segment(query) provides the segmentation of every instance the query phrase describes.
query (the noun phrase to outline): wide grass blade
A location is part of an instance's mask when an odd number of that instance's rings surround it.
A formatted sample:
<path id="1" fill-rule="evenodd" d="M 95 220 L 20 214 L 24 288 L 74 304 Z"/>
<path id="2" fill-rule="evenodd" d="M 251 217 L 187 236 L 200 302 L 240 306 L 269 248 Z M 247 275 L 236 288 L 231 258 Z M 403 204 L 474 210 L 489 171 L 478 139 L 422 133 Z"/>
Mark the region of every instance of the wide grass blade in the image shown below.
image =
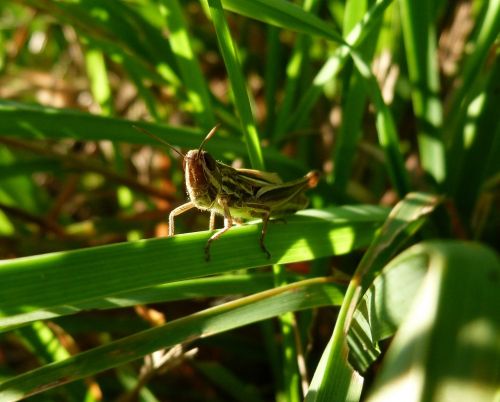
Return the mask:
<path id="1" fill-rule="evenodd" d="M 269 261 L 258 245 L 260 225 L 252 224 L 234 228 L 211 247 L 211 262 L 205 262 L 203 249 L 211 232 L 201 232 L 176 236 L 170 238 L 141 241 L 0 261 L 0 310 L 4 318 L 0 323 L 5 326 L 14 324 L 8 317 L 56 307 L 67 306 L 109 296 L 119 292 L 129 291 L 159 284 L 234 270 L 268 265 L 272 263 L 287 263 L 346 253 L 368 244 L 386 215 L 385 209 L 373 207 L 346 207 L 320 211 L 310 210 L 289 217 L 286 224 L 272 224 L 266 239 L 267 246 L 273 255 Z"/>
<path id="2" fill-rule="evenodd" d="M 324 352 L 321 363 L 316 370 L 308 393 L 305 401 L 345 401 L 348 395 L 355 400 L 359 399 L 360 385 L 361 379 L 348 363 L 347 358 L 349 349 L 346 336 L 356 307 L 362 295 L 389 259 L 421 226 L 440 201 L 439 197 L 417 193 L 411 193 L 394 208 L 389 217 L 361 261 L 350 283 L 335 326 L 329 346 Z M 334 377 L 338 379 L 334 383 L 329 380 Z"/>
<path id="3" fill-rule="evenodd" d="M 174 346 L 180 343 L 191 342 L 202 337 L 206 337 L 276 316 L 291 311 L 306 309 L 318 306 L 335 304 L 339 297 L 338 289 L 330 286 L 331 279 L 323 278 L 315 278 L 253 295 L 190 315 L 158 327 L 147 330 L 77 355 L 63 361 L 48 365 L 6 381 L 0 384 L 0 399 L 5 402 L 16 401 L 51 388 L 115 367 L 139 358 L 160 349 Z"/>
<path id="4" fill-rule="evenodd" d="M 500 302 L 498 295 L 500 271 L 498 255 L 492 250 L 480 244 L 454 241 L 435 241 L 420 244 L 406 251 L 397 258 L 399 264 L 408 264 L 415 268 L 428 267 L 428 272 L 399 330 L 388 351 L 371 395 L 367 401 L 374 402 L 402 399 L 413 402 L 453 400 L 458 402 L 481 401 L 493 401 L 498 395 L 500 351 L 498 339 Z M 387 302 L 378 298 L 374 302 L 383 302 L 376 309 L 381 313 Z M 386 321 L 389 311 L 384 311 L 380 318 Z M 392 311 L 397 304 L 391 304 Z M 376 321 L 380 317 L 371 317 Z"/>

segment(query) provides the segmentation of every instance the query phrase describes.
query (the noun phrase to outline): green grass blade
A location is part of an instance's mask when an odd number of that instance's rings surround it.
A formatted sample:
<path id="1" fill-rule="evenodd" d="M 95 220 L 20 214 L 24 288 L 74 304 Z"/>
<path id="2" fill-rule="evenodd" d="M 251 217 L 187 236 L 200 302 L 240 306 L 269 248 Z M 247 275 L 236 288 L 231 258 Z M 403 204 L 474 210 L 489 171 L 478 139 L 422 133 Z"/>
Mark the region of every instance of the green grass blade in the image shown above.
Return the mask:
<path id="1" fill-rule="evenodd" d="M 500 171 L 500 160 L 498 156 L 498 146 L 494 145 L 500 141 L 500 123 L 497 117 L 496 112 L 500 103 L 500 94 L 495 89 L 495 83 L 500 82 L 500 59 L 498 57 L 491 70 L 482 76 L 484 80 L 480 83 L 479 92 L 469 107 L 466 114 L 463 118 L 467 123 L 462 130 L 464 148 L 456 158 L 463 160 L 459 163 L 454 163 L 455 169 L 450 175 L 450 183 L 455 182 L 453 197 L 459 210 L 466 221 L 470 219 L 480 195 L 485 190 L 484 186 L 486 181 L 491 178 Z"/>
<path id="2" fill-rule="evenodd" d="M 170 42 L 172 51 L 176 58 L 183 84 L 187 89 L 187 97 L 192 107 L 192 111 L 199 127 L 207 130 L 211 129 L 216 124 L 215 117 L 212 110 L 210 95 L 199 65 L 196 59 L 191 43 L 190 35 L 186 24 L 180 4 L 177 0 L 168 1 L 162 0 L 160 7 L 160 11 L 166 19 L 170 34 Z"/>
<path id="3" fill-rule="evenodd" d="M 470 112 L 475 112 L 476 105 L 470 105 L 474 98 L 478 96 L 485 74 L 491 74 L 491 70 L 496 67 L 487 64 L 488 57 L 494 46 L 495 40 L 498 40 L 498 33 L 500 29 L 500 1 L 490 1 L 483 4 L 485 11 L 484 19 L 477 22 L 477 33 L 471 42 L 472 53 L 465 59 L 462 74 L 460 74 L 459 85 L 452 97 L 449 108 L 447 112 L 449 119 L 447 126 L 446 139 L 449 143 L 449 176 L 447 180 L 447 189 L 452 195 L 456 192 L 460 183 L 459 175 L 467 166 L 464 159 L 470 145 L 470 141 L 464 129 Z M 482 70 L 487 70 L 483 75 Z M 487 132 L 492 132 L 490 127 Z M 495 64 L 498 64 L 498 56 Z"/>
<path id="4" fill-rule="evenodd" d="M 412 99 L 413 109 L 418 122 L 418 138 L 421 161 L 423 169 L 431 176 L 438 185 L 442 185 L 446 177 L 446 164 L 444 144 L 442 131 L 443 115 L 443 109 L 439 95 L 440 90 L 438 61 L 436 56 L 437 44 L 434 9 L 434 2 L 428 0 L 417 2 L 410 0 L 404 0 L 400 2 L 402 25 L 410 79 L 412 84 Z"/>
<path id="5" fill-rule="evenodd" d="M 233 99 L 241 121 L 242 132 L 243 132 L 251 165 L 254 169 L 265 170 L 258 134 L 253 115 L 249 93 L 247 89 L 238 57 L 238 53 L 236 45 L 233 41 L 229 29 L 221 4 L 219 0 L 209 0 L 208 3 L 219 45 L 224 61 L 230 82 L 233 94 Z"/>
<path id="6" fill-rule="evenodd" d="M 283 97 L 278 114 L 276 118 L 275 126 L 273 132 L 273 139 L 275 143 L 279 143 L 283 139 L 286 134 L 287 125 L 293 108 L 296 103 L 298 97 L 298 93 L 302 79 L 303 71 L 309 60 L 309 53 L 311 45 L 311 38 L 307 35 L 299 34 L 296 39 L 293 50 L 287 65 L 285 87 Z M 317 10 L 319 3 L 315 0 L 313 1 L 306 1 L 303 6 L 304 11 L 311 13 Z"/>
<path id="7" fill-rule="evenodd" d="M 260 292 L 274 287 L 274 282 L 271 274 L 230 274 L 177 281 L 130 291 L 121 292 L 102 298 L 98 298 L 78 303 L 74 303 L 70 306 L 55 307 L 45 310 L 38 310 L 1 319 L 0 332 L 9 331 L 16 327 L 38 320 L 45 320 L 78 313 L 83 310 L 100 310 L 121 308 L 147 304 L 191 299 L 195 297 L 217 297 L 235 295 L 245 295 Z M 297 276 L 286 275 L 287 283 L 299 280 Z"/>
<path id="8" fill-rule="evenodd" d="M 359 399 L 360 386 L 358 382 L 362 381 L 346 360 L 348 349 L 346 334 L 356 307 L 361 296 L 392 255 L 406 242 L 424 222 L 427 215 L 431 213 L 440 201 L 438 197 L 417 193 L 411 193 L 394 208 L 357 268 L 348 288 L 332 335 L 330 347 L 325 350 L 322 358 L 322 362 L 316 370 L 308 393 L 305 401 L 345 401 L 347 396 L 352 393 L 350 398 Z M 334 384 L 330 380 L 334 375 L 337 380 Z"/>
<path id="9" fill-rule="evenodd" d="M 410 180 L 404 163 L 404 159 L 400 149 L 400 145 L 394 120 L 391 111 L 382 97 L 381 92 L 376 79 L 369 67 L 360 55 L 356 51 L 351 51 L 351 56 L 357 69 L 366 81 L 368 92 L 376 109 L 376 125 L 379 142 L 384 152 L 386 159 L 386 166 L 388 174 L 393 186 L 400 197 L 405 196 L 410 190 Z"/>
<path id="10" fill-rule="evenodd" d="M 407 396 L 408 389 L 412 389 L 412 400 L 420 402 L 451 400 L 459 402 L 480 401 L 493 401 L 498 395 L 500 351 L 498 336 L 500 325 L 499 315 L 500 303 L 498 280 L 500 276 L 500 266 L 498 256 L 493 250 L 479 244 L 454 241 L 435 241 L 420 244 L 406 251 L 398 259 L 406 259 L 409 264 L 417 263 L 428 266 L 429 270 L 403 323 L 385 357 L 381 370 L 368 401 L 373 402 L 398 400 Z"/>
<path id="11" fill-rule="evenodd" d="M 343 202 L 347 200 L 346 193 L 347 185 L 352 173 L 352 168 L 357 148 L 358 143 L 362 135 L 362 123 L 366 105 L 367 95 L 367 89 L 363 77 L 355 70 L 349 69 L 350 73 L 346 80 L 346 84 L 342 92 L 343 93 L 342 122 L 335 144 L 332 157 L 335 167 L 332 172 L 326 179 L 332 186 L 332 198 L 339 202 Z M 344 25 L 343 30 L 346 35 L 352 31 L 361 20 L 365 17 L 367 4 L 363 4 L 356 0 L 346 2 L 346 7 Z M 365 58 L 371 60 L 373 56 L 377 40 L 373 40 L 358 48 Z M 372 37 L 375 38 L 379 32 L 379 27 L 372 29 Z"/>
<path id="12" fill-rule="evenodd" d="M 70 138 L 88 141 L 107 140 L 140 144 L 148 144 L 158 146 L 158 142 L 134 129 L 133 125 L 140 125 L 171 144 L 190 149 L 198 148 L 206 133 L 202 129 L 182 126 L 162 125 L 142 122 L 138 124 L 137 122 L 123 119 L 99 116 L 72 110 L 44 107 L 0 100 L 0 136 L 5 135 L 39 139 L 48 138 L 57 139 Z M 213 154 L 218 156 L 227 153 L 231 155 L 243 155 L 242 141 L 217 135 L 207 143 L 205 148 Z M 274 149 L 265 149 L 264 154 L 272 166 L 279 171 L 284 171 L 296 176 L 304 173 L 305 168 L 295 161 L 284 156 Z M 58 125 L 53 125 L 56 118 Z"/>
<path id="13" fill-rule="evenodd" d="M 71 356 L 69 352 L 61 342 L 57 335 L 58 328 L 53 324 L 50 326 L 42 322 L 38 322 L 23 328 L 16 332 L 24 346 L 32 353 L 40 364 L 48 364 L 57 361 L 65 360 Z M 60 390 L 60 397 L 70 401 L 75 401 L 81 399 L 85 394 L 85 401 L 92 402 L 97 400 L 89 391 L 89 387 L 82 381 L 78 381 Z"/>
<path id="14" fill-rule="evenodd" d="M 243 379 L 238 377 L 218 362 L 195 362 L 195 368 L 203 373 L 203 375 L 219 388 L 223 390 L 226 395 L 230 396 L 231 400 L 237 402 L 264 402 L 257 388 L 249 385 Z"/>
<path id="15" fill-rule="evenodd" d="M 319 98 L 323 91 L 323 87 L 330 82 L 335 79 L 345 63 L 349 55 L 348 47 L 342 46 L 334 52 L 332 56 L 328 58 L 316 75 L 311 85 L 301 98 L 298 105 L 294 111 L 287 127 L 287 131 L 291 131 L 295 127 L 301 126 Z M 392 0 L 381 0 L 374 4 L 366 13 L 362 21 L 357 24 L 350 32 L 346 40 L 352 47 L 356 48 L 360 46 L 363 42 L 373 31 L 381 20 L 386 9 L 392 2 Z"/>
<path id="16" fill-rule="evenodd" d="M 329 286 L 330 278 L 315 278 L 250 296 L 193 314 L 152 329 L 147 330 L 77 355 L 63 361 L 39 368 L 6 381 L 0 384 L 0 399 L 5 402 L 16 401 L 33 394 L 127 363 L 160 349 L 216 334 L 276 316 L 283 313 L 325 305 L 333 305 L 339 296 L 338 290 Z"/>
<path id="17" fill-rule="evenodd" d="M 266 118 L 265 137 L 270 138 L 274 129 L 276 112 L 277 91 L 283 71 L 283 56 L 284 50 L 279 39 L 280 29 L 273 26 L 268 26 L 266 34 L 266 43 L 267 47 L 266 52 L 266 58 L 264 78 L 266 84 L 264 89 L 265 91 L 265 102 L 267 114 Z"/>
<path id="18" fill-rule="evenodd" d="M 97 49 L 88 49 L 85 53 L 85 58 L 87 73 L 90 82 L 91 92 L 95 102 L 100 106 L 102 115 L 111 115 L 113 111 L 112 95 L 105 61 L 103 53 Z"/>
<path id="19" fill-rule="evenodd" d="M 319 18 L 294 4 L 283 0 L 223 0 L 224 8 L 242 15 L 262 21 L 289 30 L 322 37 L 337 43 L 345 43 L 341 35 L 335 32 L 335 28 L 331 26 Z"/>
<path id="20" fill-rule="evenodd" d="M 252 224 L 234 228 L 212 246 L 210 263 L 205 261 L 203 249 L 211 232 L 200 232 L 167 238 L 125 243 L 2 261 L 0 263 L 0 310 L 5 320 L 0 321 L 1 325 L 11 325 L 10 316 L 61 306 L 71 305 L 114 294 L 164 283 L 234 270 L 268 265 L 274 263 L 287 263 L 346 253 L 367 244 L 386 215 L 384 209 L 373 207 L 343 207 L 330 210 L 308 210 L 289 217 L 285 225 L 273 224 L 266 238 L 266 243 L 273 256 L 269 261 L 258 245 L 260 225 Z"/>

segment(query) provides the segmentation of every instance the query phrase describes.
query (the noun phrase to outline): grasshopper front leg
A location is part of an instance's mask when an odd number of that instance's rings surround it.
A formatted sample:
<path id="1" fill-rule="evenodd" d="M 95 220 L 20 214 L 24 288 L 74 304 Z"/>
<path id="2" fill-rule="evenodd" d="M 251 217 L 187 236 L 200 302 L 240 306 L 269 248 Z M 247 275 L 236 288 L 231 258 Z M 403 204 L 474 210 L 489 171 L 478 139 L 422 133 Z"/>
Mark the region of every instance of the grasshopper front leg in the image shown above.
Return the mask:
<path id="1" fill-rule="evenodd" d="M 175 216 L 179 215 L 195 207 L 194 203 L 192 202 L 188 202 L 184 204 L 183 204 L 171 211 L 169 215 L 169 232 L 168 236 L 170 237 L 174 235 L 175 231 L 174 226 L 174 220 Z"/>

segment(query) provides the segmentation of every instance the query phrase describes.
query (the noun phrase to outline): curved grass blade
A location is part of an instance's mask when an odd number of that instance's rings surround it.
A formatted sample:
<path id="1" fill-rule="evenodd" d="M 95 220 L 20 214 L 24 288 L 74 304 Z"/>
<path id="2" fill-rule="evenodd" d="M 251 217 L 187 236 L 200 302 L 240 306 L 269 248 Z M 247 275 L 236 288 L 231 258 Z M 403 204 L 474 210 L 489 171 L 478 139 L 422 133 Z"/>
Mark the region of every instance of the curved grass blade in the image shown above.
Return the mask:
<path id="1" fill-rule="evenodd" d="M 500 351 L 498 336 L 500 328 L 500 299 L 498 295 L 500 272 L 499 256 L 491 249 L 479 244 L 454 241 L 436 241 L 419 244 L 406 251 L 397 259 L 399 263 L 428 267 L 428 272 L 388 351 L 368 402 L 408 399 L 408 389 L 412 390 L 411 402 L 454 400 L 458 402 L 479 401 L 493 401 L 498 395 Z M 383 311 L 388 305 L 379 298 L 378 315 L 373 320 L 387 320 L 387 311 Z"/>
<path id="2" fill-rule="evenodd" d="M 259 243 L 260 224 L 250 224 L 233 228 L 212 247 L 212 261 L 207 263 L 204 257 L 204 246 L 210 235 L 209 231 L 180 235 L 169 238 L 139 241 L 0 261 L 0 311 L 3 317 L 0 321 L 0 326 L 15 325 L 15 316 L 63 306 L 72 307 L 76 304 L 106 297 L 118 293 L 160 284 L 229 271 L 264 266 L 274 263 L 285 263 L 308 260 L 325 256 L 343 254 L 367 245 L 386 216 L 385 209 L 366 206 L 334 208 L 330 210 L 306 210 L 287 218 L 287 224 L 273 224 L 265 241 L 272 254 L 270 261 L 260 250 Z"/>
<path id="3" fill-rule="evenodd" d="M 306 397 L 306 401 L 344 401 L 349 394 L 352 400 L 357 400 L 361 391 L 362 378 L 352 368 L 347 361 L 348 347 L 346 336 L 356 307 L 362 295 L 388 260 L 421 226 L 427 217 L 441 201 L 439 197 L 420 193 L 412 193 L 396 205 L 359 264 L 347 290 L 332 336 L 329 346 L 324 352 L 321 365 L 317 369 L 312 380 L 310 389 Z M 330 380 L 334 375 L 337 380 L 334 384 Z"/>
<path id="4" fill-rule="evenodd" d="M 63 361 L 51 364 L 21 375 L 0 384 L 0 399 L 5 402 L 16 401 L 52 388 L 123 364 L 139 358 L 160 349 L 174 346 L 180 343 L 188 343 L 200 338 L 210 336 L 285 313 L 319 306 L 340 304 L 343 295 L 330 278 L 315 278 L 256 294 L 193 314 L 158 327 L 147 330 L 77 355 Z"/>

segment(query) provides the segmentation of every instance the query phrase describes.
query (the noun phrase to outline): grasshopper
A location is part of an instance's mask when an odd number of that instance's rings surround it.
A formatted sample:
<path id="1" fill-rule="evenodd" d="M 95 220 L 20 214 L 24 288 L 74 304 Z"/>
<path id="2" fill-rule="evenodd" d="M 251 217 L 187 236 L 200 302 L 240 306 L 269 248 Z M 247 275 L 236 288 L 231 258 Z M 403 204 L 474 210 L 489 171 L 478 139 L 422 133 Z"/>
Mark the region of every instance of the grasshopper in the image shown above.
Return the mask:
<path id="1" fill-rule="evenodd" d="M 224 227 L 211 236 L 208 240 L 204 249 L 206 262 L 210 260 L 210 248 L 212 243 L 219 238 L 232 227 L 234 222 L 238 222 L 244 219 L 261 218 L 263 223 L 259 243 L 262 250 L 270 259 L 271 255 L 266 247 L 264 241 L 270 217 L 280 217 L 307 208 L 308 200 L 304 194 L 305 190 L 316 187 L 319 177 L 319 172 L 311 171 L 301 178 L 287 182 L 282 181 L 278 174 L 250 169 L 237 169 L 215 160 L 209 153 L 203 150 L 204 145 L 216 132 L 220 125 L 217 125 L 209 132 L 200 145 L 198 149 L 188 151 L 185 155 L 161 139 L 139 127 L 136 128 L 177 152 L 183 159 L 183 166 L 185 173 L 185 182 L 190 201 L 183 204 L 171 211 L 169 218 L 169 236 L 173 236 L 175 231 L 174 221 L 175 217 L 193 208 L 210 212 L 209 228 L 212 232 L 215 228 L 215 218 L 216 214 L 224 216 Z"/>

